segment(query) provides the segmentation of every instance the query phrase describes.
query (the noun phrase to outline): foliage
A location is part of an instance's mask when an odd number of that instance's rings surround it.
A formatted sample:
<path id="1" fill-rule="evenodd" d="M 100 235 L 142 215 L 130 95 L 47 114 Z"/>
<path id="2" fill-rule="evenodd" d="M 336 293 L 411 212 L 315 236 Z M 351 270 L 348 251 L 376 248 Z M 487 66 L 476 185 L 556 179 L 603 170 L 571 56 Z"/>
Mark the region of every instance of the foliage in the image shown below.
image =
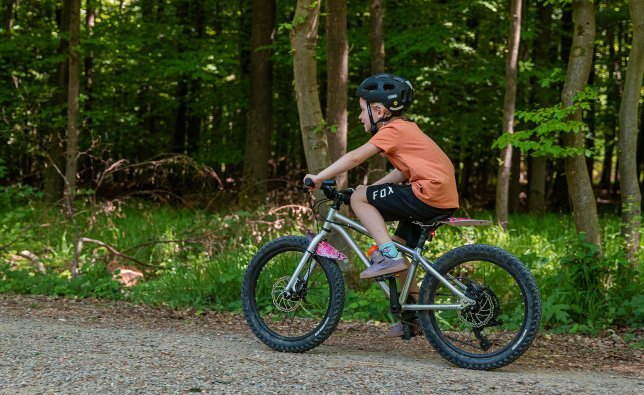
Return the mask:
<path id="1" fill-rule="evenodd" d="M 86 266 L 77 278 L 68 279 L 65 273 L 47 275 L 35 273 L 27 269 L 12 269 L 8 264 L 2 264 L 0 268 L 0 293 L 37 294 L 41 294 L 72 297 L 77 298 L 97 298 L 113 300 L 118 300 L 124 297 L 121 284 L 107 271 L 104 265 L 95 264 Z"/>
<path id="2" fill-rule="evenodd" d="M 522 130 L 511 133 L 506 133 L 502 135 L 493 143 L 493 147 L 501 148 L 507 145 L 513 145 L 525 153 L 529 153 L 535 156 L 547 155 L 554 158 L 559 158 L 577 155 L 582 151 L 586 156 L 590 156 L 591 152 L 580 148 L 562 146 L 559 141 L 560 133 L 579 133 L 587 131 L 587 125 L 583 122 L 574 120 L 570 117 L 579 111 L 590 109 L 590 103 L 597 99 L 597 93 L 594 89 L 586 87 L 583 91 L 576 95 L 573 106 L 566 106 L 559 104 L 545 108 L 540 108 L 530 111 L 516 111 L 516 117 L 527 123 L 537 125 L 532 129 Z"/>
<path id="3" fill-rule="evenodd" d="M 0 292 L 43 294 L 128 300 L 141 303 L 199 310 L 240 310 L 239 288 L 246 264 L 261 245 L 278 236 L 286 234 L 301 234 L 314 227 L 305 206 L 287 206 L 270 209 L 261 207 L 253 212 L 239 211 L 219 213 L 195 209 L 178 208 L 141 201 L 131 201 L 113 205 L 109 210 L 104 207 L 93 215 L 93 223 L 86 236 L 100 240 L 146 264 L 146 280 L 134 287 L 123 288 L 106 270 L 107 263 L 120 259 L 102 249 L 84 250 L 81 256 L 81 275 L 76 279 L 69 279 L 68 264 L 73 256 L 73 238 L 64 230 L 67 225 L 61 214 L 27 203 L 12 208 L 4 207 L 0 217 L 4 231 L 0 235 L 0 253 L 4 262 L 0 271 Z M 427 257 L 434 260 L 446 251 L 464 243 L 480 242 L 499 246 L 510 251 L 525 262 L 537 279 L 543 299 L 543 324 L 546 329 L 571 332 L 594 332 L 610 326 L 640 327 L 642 323 L 642 298 L 639 285 L 641 267 L 631 268 L 622 255 L 619 218 L 604 218 L 604 256 L 598 256 L 596 248 L 576 236 L 569 216 L 549 214 L 543 217 L 520 215 L 511 217 L 511 227 L 507 233 L 495 228 L 441 228 L 428 246 Z M 363 290 L 348 290 L 343 319 L 389 321 L 393 319 L 382 291 L 373 284 Z M 47 269 L 47 275 L 35 273 L 28 262 L 13 254 L 22 249 L 36 250 Z M 45 232 L 38 226 L 29 225 L 40 222 L 48 224 Z M 469 213 L 478 218 L 487 218 L 488 213 Z"/>

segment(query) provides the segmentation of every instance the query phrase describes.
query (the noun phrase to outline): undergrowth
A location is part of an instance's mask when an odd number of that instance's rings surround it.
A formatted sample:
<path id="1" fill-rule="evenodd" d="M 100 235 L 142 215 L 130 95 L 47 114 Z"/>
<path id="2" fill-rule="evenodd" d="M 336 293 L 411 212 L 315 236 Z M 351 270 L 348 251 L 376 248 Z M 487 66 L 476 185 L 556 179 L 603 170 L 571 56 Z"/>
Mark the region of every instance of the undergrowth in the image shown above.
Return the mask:
<path id="1" fill-rule="evenodd" d="M 0 196 L 0 293 L 61 295 L 66 297 L 116 299 L 175 308 L 192 308 L 198 311 L 213 310 L 240 310 L 240 286 L 245 267 L 260 246 L 277 236 L 303 233 L 316 228 L 305 200 L 288 206 L 222 213 L 175 207 L 142 201 L 91 203 L 79 203 L 75 228 L 60 210 L 40 206 L 35 198 L 27 194 L 9 199 Z M 451 248 L 467 243 L 487 243 L 507 249 L 526 264 L 537 279 L 543 300 L 543 328 L 561 332 L 596 332 L 609 327 L 642 328 L 644 297 L 641 292 L 640 276 L 643 264 L 630 267 L 622 254 L 619 218 L 615 215 L 603 217 L 603 255 L 579 238 L 568 215 L 549 214 L 541 217 L 518 215 L 510 217 L 510 230 L 506 233 L 495 227 L 481 228 L 441 228 L 425 254 L 432 260 Z M 348 290 L 343 319 L 391 321 L 393 317 L 388 311 L 388 301 L 376 285 L 359 290 Z M 133 287 L 123 287 L 106 268 L 137 268 L 145 273 L 145 280 Z M 84 243 L 79 258 L 81 270 L 78 277 L 72 277 L 69 269 L 78 235 L 110 245 L 119 255 L 97 244 Z M 36 271 L 33 256 L 45 267 L 46 273 Z M 490 218 L 489 212 L 470 215 L 479 218 Z M 31 252 L 32 259 L 27 259 L 24 251 Z"/>

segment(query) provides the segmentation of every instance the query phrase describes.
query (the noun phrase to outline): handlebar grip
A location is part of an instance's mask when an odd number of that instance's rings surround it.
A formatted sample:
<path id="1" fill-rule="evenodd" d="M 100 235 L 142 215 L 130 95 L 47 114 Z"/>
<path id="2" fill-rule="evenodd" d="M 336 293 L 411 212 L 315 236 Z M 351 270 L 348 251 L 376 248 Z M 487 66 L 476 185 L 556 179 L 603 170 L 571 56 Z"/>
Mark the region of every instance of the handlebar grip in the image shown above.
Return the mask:
<path id="1" fill-rule="evenodd" d="M 305 186 L 308 187 L 314 187 L 315 184 L 314 183 L 312 179 L 310 178 L 306 178 L 304 181 Z"/>

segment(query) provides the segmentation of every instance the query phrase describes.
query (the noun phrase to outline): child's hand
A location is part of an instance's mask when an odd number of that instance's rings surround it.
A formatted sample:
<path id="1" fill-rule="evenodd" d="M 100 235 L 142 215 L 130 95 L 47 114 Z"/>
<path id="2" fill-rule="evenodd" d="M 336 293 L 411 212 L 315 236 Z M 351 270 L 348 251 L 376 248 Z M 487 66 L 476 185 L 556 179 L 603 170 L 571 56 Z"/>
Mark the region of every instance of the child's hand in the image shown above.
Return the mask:
<path id="1" fill-rule="evenodd" d="M 317 175 L 307 174 L 303 179 L 304 184 L 308 189 L 312 191 L 318 189 L 321 185 L 321 181 L 319 181 Z M 313 185 L 309 185 L 312 181 Z M 307 182 L 307 180 L 311 180 Z"/>

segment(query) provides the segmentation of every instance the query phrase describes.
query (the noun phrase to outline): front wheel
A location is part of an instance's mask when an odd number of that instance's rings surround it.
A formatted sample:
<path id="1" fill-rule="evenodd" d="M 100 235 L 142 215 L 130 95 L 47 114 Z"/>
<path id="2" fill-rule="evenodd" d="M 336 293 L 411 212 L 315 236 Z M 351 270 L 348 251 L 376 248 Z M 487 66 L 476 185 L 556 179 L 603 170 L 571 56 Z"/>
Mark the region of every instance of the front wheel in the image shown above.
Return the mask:
<path id="1" fill-rule="evenodd" d="M 342 274 L 337 264 L 333 260 L 315 255 L 307 261 L 295 285 L 295 292 L 285 293 L 285 288 L 304 254 L 308 243 L 306 237 L 286 236 L 268 243 L 255 254 L 244 275 L 242 286 L 242 301 L 245 317 L 253 333 L 264 343 L 275 350 L 289 352 L 304 352 L 317 346 L 328 338 L 340 320 L 344 305 L 344 286 Z"/>
<path id="2" fill-rule="evenodd" d="M 447 360 L 461 367 L 480 370 L 496 369 L 514 361 L 525 352 L 536 336 L 541 317 L 541 300 L 535 280 L 523 263 L 507 251 L 488 245 L 465 245 L 450 251 L 435 261 L 435 269 L 476 303 L 461 310 L 434 310 L 420 312 L 419 318 L 427 338 L 434 348 Z M 422 283 L 420 294 L 420 304 L 459 304 L 458 298 L 446 286 L 428 273 Z"/>

